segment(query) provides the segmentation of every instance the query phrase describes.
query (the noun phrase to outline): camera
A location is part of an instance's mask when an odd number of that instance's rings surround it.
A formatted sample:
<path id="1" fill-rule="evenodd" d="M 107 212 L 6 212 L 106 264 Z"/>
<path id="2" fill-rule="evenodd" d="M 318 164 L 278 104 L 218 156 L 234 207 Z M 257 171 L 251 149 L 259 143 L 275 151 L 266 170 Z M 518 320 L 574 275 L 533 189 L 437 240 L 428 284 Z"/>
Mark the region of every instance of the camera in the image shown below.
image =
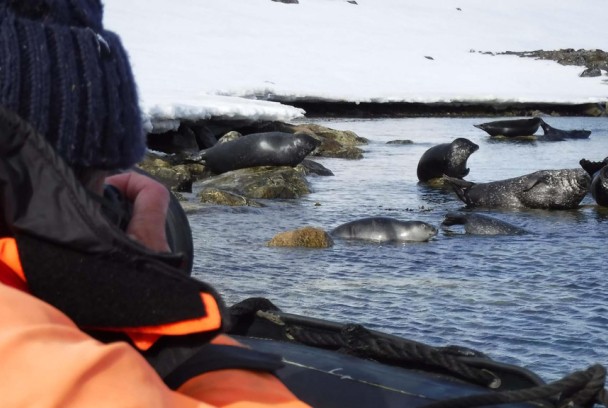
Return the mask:
<path id="1" fill-rule="evenodd" d="M 170 200 L 168 208 L 165 227 L 167 240 L 171 251 L 176 254 L 180 253 L 184 255 L 185 261 L 182 268 L 189 274 L 191 274 L 193 263 L 193 247 L 192 234 L 188 219 L 177 197 L 170 191 Z M 110 185 L 104 185 L 104 199 L 102 205 L 102 212 L 114 225 L 118 226 L 121 230 L 126 231 L 127 227 L 132 216 L 133 206 L 131 202 L 115 187 Z"/>

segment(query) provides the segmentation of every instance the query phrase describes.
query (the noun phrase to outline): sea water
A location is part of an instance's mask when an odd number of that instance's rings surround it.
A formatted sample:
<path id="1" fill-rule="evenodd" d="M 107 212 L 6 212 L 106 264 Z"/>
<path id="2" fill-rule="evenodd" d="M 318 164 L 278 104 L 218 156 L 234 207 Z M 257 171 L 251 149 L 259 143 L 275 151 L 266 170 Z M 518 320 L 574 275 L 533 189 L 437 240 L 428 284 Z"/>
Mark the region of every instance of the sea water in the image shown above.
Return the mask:
<path id="1" fill-rule="evenodd" d="M 502 118 L 435 118 L 306 120 L 336 129 L 350 130 L 369 140 L 361 160 L 313 158 L 335 173 L 331 176 L 308 176 L 313 192 L 301 199 L 265 201 L 263 208 L 208 206 L 189 214 L 195 245 L 194 275 L 216 287 L 229 305 L 250 297 L 267 297 L 284 311 L 344 322 L 359 322 L 367 327 L 436 346 L 457 345 L 478 349 L 498 361 L 525 366 L 549 382 L 595 363 L 608 364 L 608 209 L 597 206 L 589 194 L 576 210 L 486 210 L 482 212 L 528 230 L 532 234 L 517 236 L 472 236 L 455 226 L 445 231 L 440 225 L 447 211 L 464 209 L 464 205 L 451 190 L 418 184 L 416 169 L 420 156 L 431 147 L 464 136 L 481 147 L 468 158 L 469 181 L 486 182 L 509 178 L 545 169 L 579 168 L 579 159 L 601 160 L 608 155 L 608 119 L 549 117 L 544 120 L 558 129 L 591 129 L 590 139 L 557 142 L 497 141 L 472 125 Z M 367 216 L 389 216 L 404 220 L 422 220 L 439 227 L 439 234 L 428 243 L 383 244 L 335 240 L 335 245 L 328 249 L 281 248 L 265 246 L 276 233 L 312 225 L 328 231 L 344 222 Z M 386 144 L 394 140 L 411 140 L 412 144 Z"/>

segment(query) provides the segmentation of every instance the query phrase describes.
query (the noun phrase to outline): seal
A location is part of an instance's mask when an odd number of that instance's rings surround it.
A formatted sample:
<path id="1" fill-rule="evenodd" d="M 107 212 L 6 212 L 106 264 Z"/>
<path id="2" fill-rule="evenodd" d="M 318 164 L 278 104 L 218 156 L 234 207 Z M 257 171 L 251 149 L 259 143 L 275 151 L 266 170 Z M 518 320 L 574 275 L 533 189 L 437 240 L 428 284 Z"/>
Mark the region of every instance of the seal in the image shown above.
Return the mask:
<path id="1" fill-rule="evenodd" d="M 565 209 L 576 209 L 587 193 L 591 182 L 589 174 L 584 169 L 562 169 L 560 170 L 542 170 L 519 177 L 486 183 L 474 183 L 455 178 L 444 176 L 445 182 L 452 186 L 459 198 L 469 207 L 500 208 Z"/>
<path id="2" fill-rule="evenodd" d="M 466 233 L 478 235 L 519 235 L 528 233 L 528 231 L 498 219 L 485 215 L 473 213 L 459 212 L 448 212 L 445 216 L 441 226 L 463 225 Z"/>
<path id="3" fill-rule="evenodd" d="M 537 131 L 541 124 L 542 119 L 538 117 L 533 117 L 535 118 L 523 119 L 503 120 L 483 123 L 481 124 L 475 124 L 474 126 L 485 131 L 491 136 L 519 137 L 522 136 L 531 136 Z"/>
<path id="4" fill-rule="evenodd" d="M 479 146 L 466 138 L 458 138 L 449 143 L 440 144 L 432 147 L 423 153 L 419 161 L 417 168 L 417 176 L 420 181 L 425 182 L 437 178 L 441 178 L 444 174 L 456 178 L 462 178 L 469 174 L 469 170 L 466 166 L 469 156 L 480 148 Z"/>
<path id="5" fill-rule="evenodd" d="M 551 126 L 541 119 L 540 127 L 542 127 L 544 135 L 544 139 L 551 141 L 562 141 L 568 139 L 588 139 L 592 131 L 580 129 L 574 130 L 564 130 L 555 128 Z"/>
<path id="6" fill-rule="evenodd" d="M 202 150 L 191 161 L 201 162 L 215 174 L 220 174 L 230 171 L 245 168 L 261 166 L 289 166 L 294 167 L 302 162 L 304 158 L 320 145 L 320 141 L 306 133 L 264 132 L 246 135 L 224 143 L 218 143 L 207 149 Z"/>
<path id="7" fill-rule="evenodd" d="M 604 166 L 608 165 L 608 157 L 607 157 L 602 161 L 591 161 L 586 159 L 582 159 L 578 162 L 584 170 L 589 174 L 592 179 L 598 171 L 599 172 Z"/>
<path id="8" fill-rule="evenodd" d="M 608 156 L 602 161 L 592 161 L 585 159 L 581 159 L 579 162 L 581 166 L 590 176 L 592 180 L 589 191 L 597 204 L 604 207 L 608 207 Z"/>
<path id="9" fill-rule="evenodd" d="M 404 221 L 389 217 L 369 217 L 352 221 L 341 225 L 333 229 L 330 233 L 333 237 L 356 240 L 362 240 L 378 242 L 422 242 L 427 241 L 437 234 L 437 228 L 425 222 L 419 221 Z"/>
<path id="10" fill-rule="evenodd" d="M 591 183 L 590 190 L 592 196 L 598 205 L 605 207 L 608 207 L 608 165 L 600 169 L 594 176 Z"/>

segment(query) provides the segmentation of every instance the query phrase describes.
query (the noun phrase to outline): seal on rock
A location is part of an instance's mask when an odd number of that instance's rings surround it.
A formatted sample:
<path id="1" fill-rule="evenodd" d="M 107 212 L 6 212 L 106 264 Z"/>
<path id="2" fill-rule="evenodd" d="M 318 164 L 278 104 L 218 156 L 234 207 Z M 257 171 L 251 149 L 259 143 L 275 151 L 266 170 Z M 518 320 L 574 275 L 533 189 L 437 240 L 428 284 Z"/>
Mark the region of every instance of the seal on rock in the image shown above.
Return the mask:
<path id="1" fill-rule="evenodd" d="M 485 131 L 491 136 L 519 137 L 522 136 L 531 136 L 537 131 L 541 124 L 542 119 L 538 117 L 533 117 L 535 118 L 523 119 L 503 120 L 483 123 L 481 124 L 475 124 L 474 126 Z"/>
<path id="2" fill-rule="evenodd" d="M 261 166 L 289 166 L 294 167 L 303 161 L 306 156 L 322 143 L 315 138 L 305 133 L 269 132 L 263 132 L 246 135 L 224 143 L 218 143 L 213 146 L 200 152 L 193 160 L 201 162 L 215 174 L 220 174 L 230 171 L 245 168 Z"/>
<path id="3" fill-rule="evenodd" d="M 551 126 L 541 119 L 541 123 L 540 126 L 542 127 L 544 134 L 544 139 L 552 141 L 562 141 L 568 139 L 588 139 L 592 131 L 580 129 L 572 130 L 564 130 L 555 128 Z"/>
<path id="4" fill-rule="evenodd" d="M 598 205 L 608 207 L 608 156 L 602 161 L 590 161 L 586 159 L 583 159 L 579 162 L 582 168 L 589 174 L 592 179 L 589 191 Z"/>
<path id="5" fill-rule="evenodd" d="M 587 193 L 592 179 L 584 169 L 562 169 L 560 170 L 542 170 L 519 177 L 485 183 L 474 183 L 455 178 L 444 176 L 444 180 L 451 185 L 458 196 L 468 207 L 501 208 L 565 209 L 573 209 L 577 207 Z"/>
<path id="6" fill-rule="evenodd" d="M 469 174 L 469 170 L 466 166 L 469 156 L 480 148 L 479 146 L 466 138 L 458 138 L 449 143 L 445 143 L 434 146 L 428 149 L 420 158 L 417 169 L 417 176 L 420 181 L 425 182 L 437 178 L 441 178 L 444 174 L 456 178 L 462 178 Z"/>
<path id="7" fill-rule="evenodd" d="M 475 213 L 457 212 L 447 212 L 441 226 L 463 225 L 466 233 L 478 235 L 518 235 L 527 233 L 528 231 L 498 219 L 485 215 Z"/>
<path id="8" fill-rule="evenodd" d="M 437 234 L 437 228 L 425 222 L 419 221 L 404 221 L 389 217 L 369 217 L 348 222 L 333 229 L 330 233 L 331 236 L 344 239 L 363 240 L 378 242 L 410 242 L 408 241 L 422 242 L 427 241 Z"/>

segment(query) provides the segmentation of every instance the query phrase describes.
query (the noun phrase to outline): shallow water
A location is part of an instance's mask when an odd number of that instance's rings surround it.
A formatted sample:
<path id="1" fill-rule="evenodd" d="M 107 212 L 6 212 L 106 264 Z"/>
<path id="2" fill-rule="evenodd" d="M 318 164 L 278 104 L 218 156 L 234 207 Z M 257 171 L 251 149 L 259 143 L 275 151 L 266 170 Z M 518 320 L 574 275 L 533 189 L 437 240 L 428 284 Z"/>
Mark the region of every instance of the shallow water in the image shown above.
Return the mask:
<path id="1" fill-rule="evenodd" d="M 195 244 L 195 275 L 217 287 L 229 304 L 257 295 L 269 298 L 284 311 L 346 322 L 359 322 L 368 327 L 437 346 L 456 344 L 480 350 L 496 360 L 525 366 L 550 381 L 597 362 L 608 366 L 608 284 L 606 280 L 606 245 L 608 241 L 608 210 L 596 206 L 591 196 L 587 196 L 579 209 L 566 211 L 483 211 L 493 216 L 529 230 L 533 234 L 518 236 L 470 236 L 454 225 L 427 243 L 391 244 L 355 243 L 337 240 L 331 249 L 266 248 L 265 243 L 279 232 L 310 225 L 329 229 L 356 218 L 379 215 L 429 222 L 438 227 L 447 211 L 462 209 L 464 204 L 450 191 L 419 185 L 415 172 L 420 156 L 431 146 L 465 136 L 481 147 L 468 159 L 469 181 L 484 182 L 514 177 L 542 169 L 577 168 L 579 159 L 601 160 L 608 155 L 608 121 L 604 118 L 545 118 L 555 128 L 592 130 L 591 138 L 551 143 L 495 141 L 472 125 L 501 118 L 408 118 L 404 119 L 313 121 L 333 128 L 353 131 L 370 140 L 360 161 L 314 158 L 335 173 L 330 177 L 310 176 L 313 193 L 299 200 L 266 202 L 265 208 L 235 208 L 210 206 L 189 215 Z M 412 139 L 412 145 L 386 144 L 397 139 Z"/>

